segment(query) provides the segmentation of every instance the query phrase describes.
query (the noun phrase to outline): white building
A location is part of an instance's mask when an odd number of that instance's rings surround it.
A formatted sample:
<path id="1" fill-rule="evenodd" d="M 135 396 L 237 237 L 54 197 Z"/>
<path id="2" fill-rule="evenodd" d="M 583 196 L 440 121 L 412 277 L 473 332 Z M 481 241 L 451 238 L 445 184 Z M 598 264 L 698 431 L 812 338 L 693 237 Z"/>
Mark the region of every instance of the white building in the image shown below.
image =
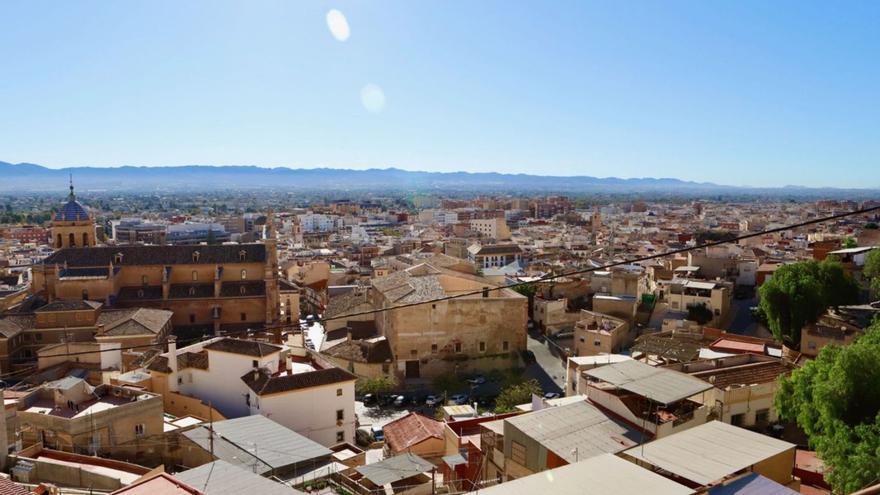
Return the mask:
<path id="1" fill-rule="evenodd" d="M 308 213 L 297 215 L 297 217 L 304 233 L 327 232 L 332 232 L 342 228 L 343 224 L 342 217 L 331 215 Z"/>
<path id="2" fill-rule="evenodd" d="M 343 442 L 353 443 L 355 431 L 354 394 L 355 376 L 330 364 L 314 361 L 307 357 L 293 357 L 289 347 L 260 342 L 220 337 L 180 349 L 173 343 L 169 343 L 169 351 L 150 363 L 148 369 L 153 377 L 153 389 L 165 395 L 166 391 L 196 398 L 212 406 L 228 419 L 257 414 L 262 414 L 308 438 L 327 446 Z M 168 359 L 175 354 L 177 359 Z"/>
<path id="3" fill-rule="evenodd" d="M 470 228 L 475 231 L 486 237 L 501 241 L 511 240 L 511 233 L 504 218 L 491 218 L 489 219 L 475 219 L 470 221 Z"/>

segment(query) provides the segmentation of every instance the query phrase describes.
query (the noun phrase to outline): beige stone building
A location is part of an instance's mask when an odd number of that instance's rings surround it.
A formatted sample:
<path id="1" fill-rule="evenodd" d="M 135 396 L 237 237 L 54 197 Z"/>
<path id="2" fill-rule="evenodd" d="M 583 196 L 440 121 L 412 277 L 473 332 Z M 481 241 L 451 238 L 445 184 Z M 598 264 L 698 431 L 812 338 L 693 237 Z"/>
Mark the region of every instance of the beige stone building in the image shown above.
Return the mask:
<path id="1" fill-rule="evenodd" d="M 71 182 L 69 195 L 66 202 L 57 213 L 53 220 L 51 229 L 53 246 L 57 249 L 72 247 L 88 247 L 96 245 L 96 231 L 94 222 L 86 210 L 76 199 L 72 182 Z"/>
<path id="2" fill-rule="evenodd" d="M 582 310 L 578 321 L 575 326 L 574 343 L 574 356 L 587 356 L 618 353 L 630 344 L 632 340 L 629 330 L 630 326 L 628 322 L 622 319 L 592 311 Z"/>
<path id="3" fill-rule="evenodd" d="M 423 263 L 372 281 L 371 299 L 374 309 L 417 303 L 426 303 L 377 313 L 375 319 L 379 334 L 387 338 L 393 355 L 396 372 L 408 378 L 433 377 L 445 372 L 486 370 L 510 365 L 517 360 L 520 352 L 526 349 L 527 298 L 509 289 L 492 290 L 497 288 L 481 277 L 473 276 Z M 444 301 L 430 302 L 435 299 L 464 294 L 468 295 Z"/>

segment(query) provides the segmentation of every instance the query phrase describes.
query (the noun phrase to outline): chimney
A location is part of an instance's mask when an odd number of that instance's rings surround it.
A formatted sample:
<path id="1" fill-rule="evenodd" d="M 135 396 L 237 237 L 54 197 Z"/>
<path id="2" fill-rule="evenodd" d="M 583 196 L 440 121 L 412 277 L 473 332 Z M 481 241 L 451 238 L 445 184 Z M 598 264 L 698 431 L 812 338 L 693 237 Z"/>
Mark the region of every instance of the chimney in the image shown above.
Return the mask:
<path id="1" fill-rule="evenodd" d="M 254 369 L 253 374 L 253 379 L 256 383 L 257 380 L 259 380 L 260 374 L 259 369 Z"/>
<path id="2" fill-rule="evenodd" d="M 176 336 L 169 336 L 168 341 L 168 364 L 171 370 L 169 388 L 170 392 L 176 392 L 179 390 L 178 381 L 178 368 L 177 357 Z"/>
<path id="3" fill-rule="evenodd" d="M 293 362 L 292 355 L 288 354 L 286 358 L 286 368 L 288 372 L 288 375 L 292 375 Z"/>

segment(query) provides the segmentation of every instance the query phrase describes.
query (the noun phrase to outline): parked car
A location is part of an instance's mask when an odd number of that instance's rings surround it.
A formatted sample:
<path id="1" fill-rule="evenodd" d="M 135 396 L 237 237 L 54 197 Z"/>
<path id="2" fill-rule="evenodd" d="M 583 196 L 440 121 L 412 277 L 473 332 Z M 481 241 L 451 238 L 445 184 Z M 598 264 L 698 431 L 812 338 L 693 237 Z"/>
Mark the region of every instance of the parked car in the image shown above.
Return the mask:
<path id="1" fill-rule="evenodd" d="M 480 385 L 485 383 L 486 381 L 485 377 L 481 375 L 477 375 L 477 376 L 467 379 L 467 382 L 472 385 Z"/>
<path id="2" fill-rule="evenodd" d="M 548 400 L 551 399 L 555 399 L 560 397 L 560 394 L 555 392 L 548 392 L 543 395 L 543 398 Z"/>
<path id="3" fill-rule="evenodd" d="M 367 406 L 374 405 L 377 403 L 377 399 L 375 395 L 371 393 L 368 393 L 363 396 L 362 402 Z"/>
<path id="4" fill-rule="evenodd" d="M 378 425 L 373 425 L 371 428 L 372 433 L 375 441 L 380 442 L 385 440 L 383 427 Z"/>
<path id="5" fill-rule="evenodd" d="M 536 359 L 535 355 L 532 351 L 528 350 L 523 350 L 521 355 L 523 360 L 526 365 L 530 365 L 536 363 Z"/>
<path id="6" fill-rule="evenodd" d="M 463 405 L 467 403 L 468 401 L 468 396 L 464 394 L 455 394 L 451 396 L 450 395 L 449 400 L 450 402 L 456 405 Z"/>
<path id="7" fill-rule="evenodd" d="M 425 405 L 429 407 L 433 407 L 437 406 L 441 402 L 441 398 L 439 396 L 433 395 L 428 395 L 425 400 Z"/>
<path id="8" fill-rule="evenodd" d="M 398 395 L 394 398 L 393 405 L 396 407 L 402 407 L 407 404 L 408 401 L 406 396 L 402 395 Z"/>

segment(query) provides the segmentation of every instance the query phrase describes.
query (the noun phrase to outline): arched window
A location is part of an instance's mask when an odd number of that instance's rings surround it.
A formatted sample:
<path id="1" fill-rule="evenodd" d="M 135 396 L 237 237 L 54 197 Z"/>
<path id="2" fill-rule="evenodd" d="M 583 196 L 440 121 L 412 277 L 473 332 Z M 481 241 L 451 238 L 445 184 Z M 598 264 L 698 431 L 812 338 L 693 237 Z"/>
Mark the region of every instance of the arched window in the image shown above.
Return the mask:
<path id="1" fill-rule="evenodd" d="M 200 255 L 199 251 L 194 251 L 192 254 L 192 258 L 194 263 L 197 263 L 199 260 Z"/>
<path id="2" fill-rule="evenodd" d="M 69 236 L 69 247 L 75 247 L 76 244 L 75 235 L 74 233 L 70 233 Z"/>
<path id="3" fill-rule="evenodd" d="M 194 281 L 198 281 L 198 272 L 194 270 L 192 272 L 192 280 Z"/>
<path id="4" fill-rule="evenodd" d="M 140 298 L 143 298 L 145 293 L 143 289 L 139 289 L 137 292 L 137 296 Z"/>
<path id="5" fill-rule="evenodd" d="M 240 252 L 239 250 L 239 260 L 241 261 L 245 261 L 246 259 L 246 252 L 245 250 L 241 250 Z"/>
<path id="6" fill-rule="evenodd" d="M 120 264 L 122 263 L 123 255 L 122 253 L 116 253 L 114 256 L 114 263 L 116 264 Z"/>
<path id="7" fill-rule="evenodd" d="M 87 233 L 83 233 L 82 236 L 82 243 L 83 247 L 88 247 L 89 245 L 88 239 L 88 235 Z"/>
<path id="8" fill-rule="evenodd" d="M 61 248 L 62 246 L 62 238 L 61 234 L 57 234 L 56 246 L 57 248 Z"/>
<path id="9" fill-rule="evenodd" d="M 247 279 L 247 271 L 246 269 L 242 269 L 240 275 L 241 279 L 243 280 Z"/>
<path id="10" fill-rule="evenodd" d="M 189 295 L 191 296 L 195 296 L 196 292 L 196 291 L 195 287 L 190 287 L 189 290 Z"/>
<path id="11" fill-rule="evenodd" d="M 246 290 L 245 286 L 241 285 L 239 289 L 240 295 L 244 295 L 246 294 Z"/>
<path id="12" fill-rule="evenodd" d="M 88 300 L 88 291 L 87 289 L 83 289 L 82 292 L 82 299 L 84 300 Z"/>

